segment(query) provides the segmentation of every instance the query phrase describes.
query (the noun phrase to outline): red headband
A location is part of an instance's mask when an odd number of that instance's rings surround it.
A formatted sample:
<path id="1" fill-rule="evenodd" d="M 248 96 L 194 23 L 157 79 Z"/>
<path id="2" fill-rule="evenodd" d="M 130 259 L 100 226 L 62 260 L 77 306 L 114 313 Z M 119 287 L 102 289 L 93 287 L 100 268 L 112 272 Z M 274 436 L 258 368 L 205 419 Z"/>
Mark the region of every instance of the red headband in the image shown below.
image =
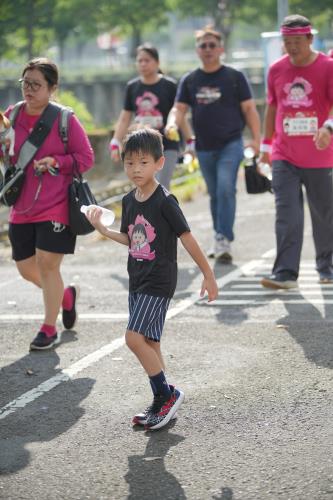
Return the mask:
<path id="1" fill-rule="evenodd" d="M 281 27 L 280 31 L 282 36 L 290 36 L 305 35 L 312 34 L 312 28 L 311 24 L 306 26 L 299 26 L 291 27 L 281 26 Z"/>

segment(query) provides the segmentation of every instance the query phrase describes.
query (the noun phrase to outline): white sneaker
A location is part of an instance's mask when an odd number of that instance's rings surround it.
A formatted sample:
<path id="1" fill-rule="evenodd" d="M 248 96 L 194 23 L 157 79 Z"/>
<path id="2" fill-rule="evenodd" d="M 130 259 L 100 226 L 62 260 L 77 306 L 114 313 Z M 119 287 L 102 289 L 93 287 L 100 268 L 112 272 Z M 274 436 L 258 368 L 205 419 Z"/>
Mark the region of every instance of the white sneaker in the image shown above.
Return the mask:
<path id="1" fill-rule="evenodd" d="M 214 237 L 214 241 L 213 241 L 211 246 L 207 252 L 207 254 L 206 254 L 208 258 L 213 258 L 215 257 L 216 245 L 216 240 Z"/>
<path id="2" fill-rule="evenodd" d="M 215 259 L 217 259 L 223 261 L 231 261 L 232 259 L 231 248 L 231 244 L 230 242 L 227 238 L 223 237 L 221 238 L 216 240 L 215 245 Z"/>

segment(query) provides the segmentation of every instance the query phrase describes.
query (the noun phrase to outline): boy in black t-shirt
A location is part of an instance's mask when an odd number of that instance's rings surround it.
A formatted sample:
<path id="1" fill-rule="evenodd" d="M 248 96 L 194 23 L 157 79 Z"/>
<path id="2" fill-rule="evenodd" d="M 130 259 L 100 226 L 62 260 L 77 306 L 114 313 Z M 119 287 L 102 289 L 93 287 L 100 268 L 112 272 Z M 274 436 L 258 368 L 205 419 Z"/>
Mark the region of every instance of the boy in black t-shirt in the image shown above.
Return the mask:
<path id="1" fill-rule="evenodd" d="M 135 415 L 133 424 L 145 425 L 146 429 L 158 429 L 164 426 L 173 418 L 184 399 L 184 393 L 177 388 L 168 384 L 164 374 L 165 367 L 160 348 L 161 335 L 169 303 L 175 291 L 177 279 L 177 236 L 183 245 L 203 273 L 204 277 L 201 289 L 201 298 L 207 289 L 209 302 L 216 299 L 218 292 L 214 274 L 198 244 L 192 234 L 175 197 L 157 182 L 155 174 L 162 169 L 164 164 L 162 137 L 158 131 L 147 128 L 131 132 L 124 140 L 122 151 L 122 158 L 127 176 L 136 186 L 134 190 L 124 196 L 122 206 L 122 216 L 120 232 L 108 229 L 101 222 L 101 209 L 97 207 L 89 210 L 87 215 L 90 221 L 101 234 L 113 240 L 128 246 L 129 300 L 129 320 L 126 333 L 126 344 L 137 357 L 148 375 L 154 396 L 153 403 L 142 413 Z"/>

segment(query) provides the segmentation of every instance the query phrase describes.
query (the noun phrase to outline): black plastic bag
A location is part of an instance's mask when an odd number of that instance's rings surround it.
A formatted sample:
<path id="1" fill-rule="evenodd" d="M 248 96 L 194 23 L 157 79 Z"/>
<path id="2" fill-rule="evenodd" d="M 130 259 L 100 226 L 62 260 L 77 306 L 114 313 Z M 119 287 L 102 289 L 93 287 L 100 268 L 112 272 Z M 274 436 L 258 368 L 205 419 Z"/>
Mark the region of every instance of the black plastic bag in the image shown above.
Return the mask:
<path id="1" fill-rule="evenodd" d="M 245 181 L 247 193 L 252 194 L 258 194 L 263 193 L 268 191 L 272 193 L 272 187 L 271 180 L 266 176 L 260 174 L 257 170 L 257 163 L 254 151 L 250 146 L 244 150 Z"/>

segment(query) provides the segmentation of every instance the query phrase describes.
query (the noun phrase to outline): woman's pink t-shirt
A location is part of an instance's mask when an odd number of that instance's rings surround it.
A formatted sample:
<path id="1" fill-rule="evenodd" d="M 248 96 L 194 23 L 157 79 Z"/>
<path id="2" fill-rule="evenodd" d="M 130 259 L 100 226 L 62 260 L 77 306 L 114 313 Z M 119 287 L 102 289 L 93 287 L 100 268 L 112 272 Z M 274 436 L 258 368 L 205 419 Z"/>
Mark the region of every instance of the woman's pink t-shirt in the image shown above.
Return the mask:
<path id="1" fill-rule="evenodd" d="M 268 78 L 268 94 L 267 99 L 269 104 L 276 107 L 275 133 L 273 143 L 272 160 L 285 160 L 296 166 L 304 168 L 314 168 L 333 167 L 333 139 L 327 150 L 318 150 L 314 145 L 313 137 L 317 129 L 321 127 L 328 117 L 333 105 L 333 59 L 329 58 L 320 52 L 315 61 L 309 65 L 302 67 L 291 64 L 288 54 L 284 56 L 270 67 Z"/>
<path id="2" fill-rule="evenodd" d="M 73 164 L 75 160 L 81 174 L 93 166 L 94 154 L 86 133 L 74 114 L 69 118 L 68 131 L 68 142 L 66 152 L 64 144 L 59 134 L 59 115 L 55 121 L 49 134 L 37 152 L 34 159 L 38 160 L 48 156 L 54 157 L 59 165 L 59 175 L 53 177 L 49 172 L 43 173 L 40 179 L 33 168 L 33 161 L 29 163 L 25 170 L 26 178 L 19 199 L 11 209 L 9 217 L 9 221 L 13 223 L 27 223 L 47 221 L 53 221 L 68 225 L 69 221 L 68 214 L 68 187 L 72 180 Z M 15 142 L 13 164 L 17 159 L 20 148 L 29 135 L 39 117 L 31 116 L 26 113 L 23 106 L 20 110 L 15 122 Z M 5 114 L 9 115 L 12 107 L 9 107 Z M 36 200 L 36 194 L 41 181 L 40 190 Z"/>

